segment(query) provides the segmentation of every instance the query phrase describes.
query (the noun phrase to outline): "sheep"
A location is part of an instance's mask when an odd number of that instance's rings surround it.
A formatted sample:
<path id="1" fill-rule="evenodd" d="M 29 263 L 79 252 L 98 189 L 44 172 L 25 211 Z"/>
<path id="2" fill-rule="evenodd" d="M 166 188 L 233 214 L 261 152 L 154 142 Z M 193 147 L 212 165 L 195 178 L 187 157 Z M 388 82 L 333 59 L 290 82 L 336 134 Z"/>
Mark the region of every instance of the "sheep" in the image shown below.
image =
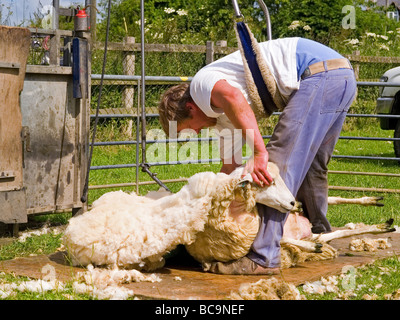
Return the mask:
<path id="1" fill-rule="evenodd" d="M 105 194 L 93 203 L 91 210 L 81 215 L 71 218 L 63 237 L 63 242 L 74 265 L 86 266 L 90 264 L 98 266 L 114 266 L 147 270 L 153 270 L 163 266 L 163 255 L 181 243 L 190 243 L 194 238 L 196 233 L 203 229 L 206 215 L 210 208 L 211 195 L 216 176 L 212 173 L 199 173 L 191 178 L 188 183 L 179 192 L 157 200 L 126 193 L 121 191 L 110 192 Z"/>
<path id="2" fill-rule="evenodd" d="M 294 208 L 297 203 L 279 175 L 278 167 L 270 161 L 268 169 L 274 179 L 274 183 L 262 188 L 248 183 L 248 179 L 241 179 L 242 167 L 231 174 L 206 172 L 198 173 L 188 179 L 188 183 L 178 193 L 143 196 L 139 196 L 134 193 L 129 194 L 121 191 L 110 192 L 105 194 L 93 203 L 91 210 L 81 215 L 71 218 L 63 236 L 63 241 L 73 265 L 87 266 L 88 265 L 130 268 L 147 271 L 151 271 L 162 267 L 165 263 L 163 256 L 172 250 L 179 244 L 189 245 L 196 242 L 197 235 L 207 228 L 210 217 L 215 217 L 214 221 L 218 221 L 218 216 L 227 216 L 231 202 L 236 198 L 242 200 L 247 211 L 236 217 L 226 219 L 235 222 L 230 226 L 234 232 L 227 231 L 226 238 L 234 237 L 233 241 L 220 244 L 226 252 L 238 250 L 240 255 L 246 253 L 247 247 L 250 243 L 247 238 L 254 238 L 256 231 L 250 231 L 258 228 L 258 216 L 255 210 L 255 203 L 259 202 L 285 212 Z M 251 221 L 250 226 L 246 226 L 246 221 Z M 233 248 L 235 242 L 239 244 L 237 248 Z M 247 242 L 244 247 L 241 241 Z M 240 223 L 236 226 L 236 220 Z"/>
<path id="3" fill-rule="evenodd" d="M 259 229 L 260 220 L 255 203 L 235 192 L 230 191 L 226 194 L 219 194 L 225 203 L 227 199 L 231 200 L 224 205 L 218 204 L 218 198 L 214 198 L 204 230 L 198 233 L 194 242 L 185 246 L 190 255 L 203 264 L 203 270 L 209 271 L 212 262 L 226 262 L 239 259 L 248 253 Z M 284 225 L 283 237 L 280 242 L 281 246 L 281 268 L 288 268 L 302 262 L 312 260 L 322 260 L 331 259 L 337 257 L 337 251 L 327 243 L 332 240 L 358 234 L 391 232 L 395 229 L 390 229 L 393 219 L 384 225 L 367 226 L 357 231 L 353 230 L 349 231 L 341 230 L 323 235 L 312 235 L 311 230 L 311 224 L 308 219 L 301 214 L 301 204 L 296 202 Z M 328 205 L 334 205 L 350 203 L 367 206 L 372 205 L 382 205 L 379 201 L 382 197 L 366 197 L 355 199 L 349 199 L 337 197 L 328 197 Z M 254 188 L 251 177 L 247 175 L 242 181 L 248 183 L 247 188 Z M 275 164 L 267 169 L 272 172 L 275 176 L 279 175 L 279 170 Z M 233 176 L 241 175 L 243 169 L 239 168 L 232 173 Z M 285 208 L 275 205 L 275 209 L 285 213 Z M 283 190 L 282 186 L 271 190 Z M 272 194 L 263 193 L 266 198 Z M 260 202 L 256 196 L 255 202 Z M 284 183 L 280 178 L 280 183 Z"/>
<path id="4" fill-rule="evenodd" d="M 298 204 L 280 176 L 278 166 L 270 161 L 267 168 L 274 180 L 269 186 L 260 187 L 252 183 L 251 175 L 241 178 L 244 168 L 240 167 L 230 174 L 206 172 L 198 173 L 188 179 L 188 183 L 178 192 L 174 194 L 166 192 L 153 192 L 145 196 L 139 196 L 134 193 L 129 194 L 121 191 L 109 192 L 94 202 L 91 210 L 81 215 L 72 218 L 64 234 L 63 243 L 67 250 L 73 265 L 88 265 L 129 268 L 146 271 L 152 271 L 162 267 L 165 263 L 164 256 L 178 245 L 183 244 L 191 255 L 202 264 L 205 272 L 209 263 L 216 261 L 225 262 L 241 258 L 248 253 L 258 231 L 260 220 L 257 211 L 256 202 L 275 208 L 283 213 L 298 209 Z M 334 258 L 337 252 L 320 238 L 312 238 L 310 227 L 308 233 L 288 236 L 287 231 L 281 242 L 283 267 L 289 267 L 304 260 Z M 308 220 L 298 214 L 290 214 L 285 226 L 295 218 L 299 228 L 307 231 Z M 312 242 L 301 240 L 308 237 Z"/>

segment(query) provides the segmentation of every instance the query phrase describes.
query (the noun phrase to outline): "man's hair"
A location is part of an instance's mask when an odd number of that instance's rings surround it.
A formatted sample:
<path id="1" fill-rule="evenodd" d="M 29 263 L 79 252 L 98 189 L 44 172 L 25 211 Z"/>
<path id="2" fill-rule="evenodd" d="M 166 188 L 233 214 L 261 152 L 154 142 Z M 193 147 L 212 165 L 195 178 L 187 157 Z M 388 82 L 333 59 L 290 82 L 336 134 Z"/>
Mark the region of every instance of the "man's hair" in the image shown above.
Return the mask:
<path id="1" fill-rule="evenodd" d="M 160 122 L 165 133 L 169 135 L 169 121 L 175 121 L 179 124 L 186 119 L 190 118 L 190 113 L 186 105 L 187 101 L 192 101 L 190 94 L 190 86 L 188 83 L 184 83 L 172 87 L 167 90 L 162 96 L 158 108 L 160 118 Z"/>

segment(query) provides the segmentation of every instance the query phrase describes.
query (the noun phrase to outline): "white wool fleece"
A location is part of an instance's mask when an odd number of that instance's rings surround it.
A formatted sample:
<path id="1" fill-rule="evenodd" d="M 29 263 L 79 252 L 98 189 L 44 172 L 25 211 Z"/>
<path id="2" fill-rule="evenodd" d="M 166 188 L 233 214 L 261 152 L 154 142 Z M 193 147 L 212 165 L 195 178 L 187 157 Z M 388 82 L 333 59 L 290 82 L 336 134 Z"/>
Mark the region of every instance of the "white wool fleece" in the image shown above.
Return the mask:
<path id="1" fill-rule="evenodd" d="M 120 191 L 107 193 L 93 203 L 93 210 L 71 219 L 63 237 L 63 241 L 69 253 L 73 264 L 85 266 L 89 264 L 138 268 L 149 271 L 162 267 L 164 263 L 163 255 L 172 250 L 179 244 L 188 244 L 193 241 L 197 232 L 203 230 L 207 215 L 210 210 L 212 194 L 215 188 L 216 174 L 211 172 L 197 173 L 188 180 L 187 184 L 177 193 L 155 200 Z"/>

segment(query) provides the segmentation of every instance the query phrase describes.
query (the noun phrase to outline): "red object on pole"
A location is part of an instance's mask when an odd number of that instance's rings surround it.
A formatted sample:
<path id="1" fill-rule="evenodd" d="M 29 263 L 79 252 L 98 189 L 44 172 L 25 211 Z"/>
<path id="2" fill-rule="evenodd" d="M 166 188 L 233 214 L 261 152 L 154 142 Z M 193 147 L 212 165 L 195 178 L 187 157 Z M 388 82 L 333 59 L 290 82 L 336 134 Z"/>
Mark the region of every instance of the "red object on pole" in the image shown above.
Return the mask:
<path id="1" fill-rule="evenodd" d="M 86 18 L 87 16 L 85 9 L 80 9 L 77 14 L 76 17 L 81 18 Z"/>
<path id="2" fill-rule="evenodd" d="M 75 17 L 74 21 L 74 25 L 75 31 L 87 31 L 88 29 L 88 16 L 86 13 L 85 9 L 79 9 L 78 12 Z"/>

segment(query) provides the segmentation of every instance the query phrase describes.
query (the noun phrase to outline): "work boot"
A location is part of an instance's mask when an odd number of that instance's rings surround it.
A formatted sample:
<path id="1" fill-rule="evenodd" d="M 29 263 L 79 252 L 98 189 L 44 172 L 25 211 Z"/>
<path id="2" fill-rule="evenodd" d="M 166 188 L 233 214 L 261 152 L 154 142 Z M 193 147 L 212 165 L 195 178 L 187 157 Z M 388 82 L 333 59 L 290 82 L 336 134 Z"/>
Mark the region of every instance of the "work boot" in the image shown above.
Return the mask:
<path id="1" fill-rule="evenodd" d="M 263 267 L 257 264 L 246 256 L 236 260 L 224 263 L 222 262 L 202 263 L 203 271 L 206 271 L 218 274 L 243 275 L 274 275 L 279 274 L 279 268 L 269 268 Z"/>

